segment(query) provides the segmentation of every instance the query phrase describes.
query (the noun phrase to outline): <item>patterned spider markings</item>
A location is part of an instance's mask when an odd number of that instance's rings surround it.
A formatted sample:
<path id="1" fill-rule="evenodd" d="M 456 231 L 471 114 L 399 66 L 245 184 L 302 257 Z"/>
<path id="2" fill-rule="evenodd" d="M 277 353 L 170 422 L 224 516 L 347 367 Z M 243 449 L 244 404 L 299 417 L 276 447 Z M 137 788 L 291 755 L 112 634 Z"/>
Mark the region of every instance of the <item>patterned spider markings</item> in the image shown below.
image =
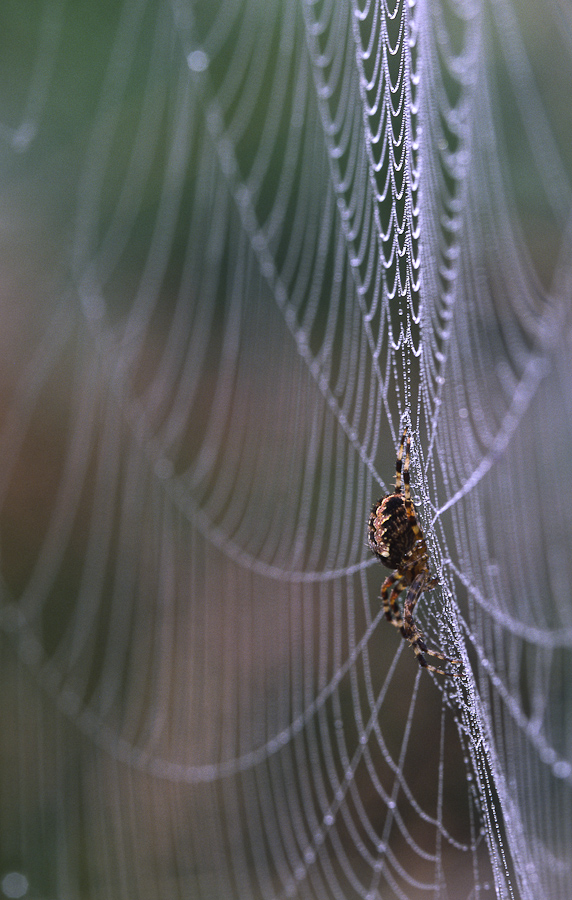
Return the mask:
<path id="1" fill-rule="evenodd" d="M 460 660 L 450 659 L 438 651 L 428 649 L 412 615 L 422 592 L 438 585 L 438 577 L 430 574 L 427 545 L 411 498 L 409 470 L 410 460 L 410 437 L 405 427 L 397 455 L 396 466 L 395 491 L 380 500 L 373 508 L 368 521 L 368 536 L 370 548 L 386 567 L 394 570 L 385 580 L 381 589 L 381 598 L 386 618 L 400 630 L 402 636 L 411 643 L 420 665 L 432 672 L 452 677 L 460 677 L 460 672 L 451 672 L 429 664 L 425 658 L 424 653 L 455 665 L 460 665 Z M 406 589 L 407 593 L 402 614 L 398 602 L 398 597 Z M 405 462 L 403 466 L 403 493 L 402 488 L 402 468 L 405 447 Z"/>

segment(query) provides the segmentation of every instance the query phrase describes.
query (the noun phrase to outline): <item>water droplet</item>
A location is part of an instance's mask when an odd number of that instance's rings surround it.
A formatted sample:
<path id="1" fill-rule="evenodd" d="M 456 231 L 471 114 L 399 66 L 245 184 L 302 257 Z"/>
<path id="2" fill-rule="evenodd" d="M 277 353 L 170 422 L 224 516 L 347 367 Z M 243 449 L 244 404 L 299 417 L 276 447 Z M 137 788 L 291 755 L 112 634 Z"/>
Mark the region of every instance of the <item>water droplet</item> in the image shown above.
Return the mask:
<path id="1" fill-rule="evenodd" d="M 565 779 L 569 778 L 572 773 L 572 766 L 566 761 L 562 760 L 557 762 L 553 765 L 553 771 L 554 775 L 558 778 Z"/>
<path id="2" fill-rule="evenodd" d="M 196 72 L 204 72 L 208 67 L 209 63 L 209 59 L 206 53 L 202 50 L 196 50 L 189 53 L 187 57 L 187 63 L 190 70 Z"/>
<path id="3" fill-rule="evenodd" d="M 14 871 L 6 874 L 3 878 L 1 883 L 2 891 L 6 897 L 16 900 L 25 896 L 28 891 L 29 883 L 25 875 L 19 872 Z"/>

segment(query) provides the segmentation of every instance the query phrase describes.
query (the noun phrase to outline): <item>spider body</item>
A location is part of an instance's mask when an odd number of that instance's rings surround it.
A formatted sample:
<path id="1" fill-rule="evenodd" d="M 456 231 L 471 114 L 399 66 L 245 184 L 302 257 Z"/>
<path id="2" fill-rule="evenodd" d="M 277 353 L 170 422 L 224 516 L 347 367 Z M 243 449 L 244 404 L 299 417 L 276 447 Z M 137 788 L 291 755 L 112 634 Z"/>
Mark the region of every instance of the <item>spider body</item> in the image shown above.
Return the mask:
<path id="1" fill-rule="evenodd" d="M 439 652 L 428 649 L 413 616 L 415 606 L 423 591 L 435 587 L 438 583 L 438 577 L 432 575 L 429 569 L 428 550 L 410 493 L 409 467 L 410 463 L 410 437 L 405 428 L 397 455 L 396 468 L 395 491 L 380 500 L 373 508 L 368 521 L 368 537 L 371 550 L 385 566 L 393 570 L 382 585 L 381 595 L 385 616 L 411 644 L 421 666 L 439 674 L 459 677 L 459 673 L 447 671 L 429 664 L 425 658 L 424 653 L 453 664 L 459 664 L 459 660 L 451 660 Z M 398 602 L 398 597 L 406 589 L 407 593 L 402 614 Z"/>

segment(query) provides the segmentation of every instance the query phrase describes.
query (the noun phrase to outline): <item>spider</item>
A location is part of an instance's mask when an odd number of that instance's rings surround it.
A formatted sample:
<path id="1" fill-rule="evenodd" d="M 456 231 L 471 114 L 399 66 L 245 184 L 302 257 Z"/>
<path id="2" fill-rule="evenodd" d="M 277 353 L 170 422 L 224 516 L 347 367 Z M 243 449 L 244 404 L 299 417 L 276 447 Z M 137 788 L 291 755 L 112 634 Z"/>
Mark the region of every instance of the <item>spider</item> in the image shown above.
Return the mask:
<path id="1" fill-rule="evenodd" d="M 381 588 L 381 597 L 386 619 L 400 630 L 402 636 L 411 643 L 420 666 L 436 673 L 459 678 L 459 674 L 431 665 L 426 661 L 424 653 L 450 663 L 460 665 L 460 660 L 450 659 L 441 653 L 427 648 L 422 635 L 413 618 L 414 609 L 422 592 L 436 586 L 439 580 L 437 576 L 432 576 L 429 570 L 427 546 L 410 493 L 410 437 L 405 427 L 397 455 L 396 466 L 395 491 L 381 499 L 374 505 L 368 521 L 368 535 L 370 548 L 386 567 L 394 570 L 385 580 Z M 399 594 L 408 589 L 402 614 L 397 601 Z M 405 462 L 403 466 L 403 494 L 401 487 L 404 446 L 405 450 Z"/>

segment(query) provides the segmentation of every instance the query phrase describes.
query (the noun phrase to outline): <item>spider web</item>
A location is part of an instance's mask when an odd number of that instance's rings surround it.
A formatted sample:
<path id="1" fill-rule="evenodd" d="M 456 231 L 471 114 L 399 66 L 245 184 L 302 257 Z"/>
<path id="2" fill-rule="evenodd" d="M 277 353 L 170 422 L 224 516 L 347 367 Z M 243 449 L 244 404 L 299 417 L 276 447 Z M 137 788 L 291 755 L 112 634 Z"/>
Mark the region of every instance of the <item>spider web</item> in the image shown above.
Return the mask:
<path id="1" fill-rule="evenodd" d="M 0 890 L 5 897 L 358 898 L 567 898 L 572 871 L 571 560 L 572 424 L 570 103 L 572 15 L 564 2 L 356 2 L 243 0 L 99 3 L 3 4 L 0 113 L 3 212 L 0 380 L 1 715 Z M 366 549 L 366 521 L 371 504 L 392 487 L 399 434 L 406 424 L 412 431 L 412 489 L 440 587 L 423 595 L 415 614 L 430 646 L 463 661 L 462 680 L 427 675 L 383 615 L 378 592 L 386 573 Z"/>

